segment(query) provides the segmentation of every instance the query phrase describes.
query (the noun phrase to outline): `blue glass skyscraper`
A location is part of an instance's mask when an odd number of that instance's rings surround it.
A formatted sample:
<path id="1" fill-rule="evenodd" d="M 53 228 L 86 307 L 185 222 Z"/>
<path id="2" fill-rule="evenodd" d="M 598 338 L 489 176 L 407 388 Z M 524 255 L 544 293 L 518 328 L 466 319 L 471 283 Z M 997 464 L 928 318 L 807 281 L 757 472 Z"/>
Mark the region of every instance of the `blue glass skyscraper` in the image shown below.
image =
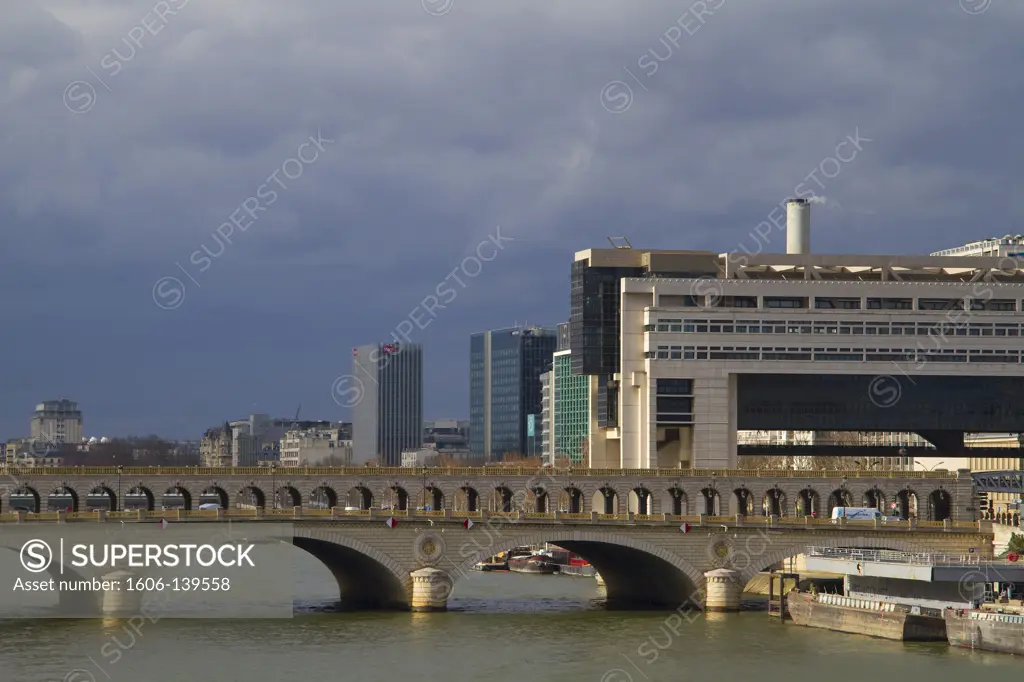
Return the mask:
<path id="1" fill-rule="evenodd" d="M 540 423 L 542 393 L 539 375 L 551 369 L 553 355 L 557 346 L 556 329 L 539 327 L 514 327 L 472 334 L 470 348 L 470 448 L 472 456 L 487 461 L 499 461 L 509 454 L 531 455 L 527 425 L 530 415 L 535 415 L 536 424 Z"/>

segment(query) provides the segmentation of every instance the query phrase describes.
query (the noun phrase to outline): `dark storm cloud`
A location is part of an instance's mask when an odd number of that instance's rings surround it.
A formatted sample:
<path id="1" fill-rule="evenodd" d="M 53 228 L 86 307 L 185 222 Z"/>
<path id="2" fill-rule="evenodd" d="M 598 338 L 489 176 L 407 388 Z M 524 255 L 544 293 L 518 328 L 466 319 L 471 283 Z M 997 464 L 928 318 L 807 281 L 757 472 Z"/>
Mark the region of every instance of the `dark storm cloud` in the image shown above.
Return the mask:
<path id="1" fill-rule="evenodd" d="M 497 225 L 515 240 L 414 340 L 426 344 L 428 416 L 466 415 L 468 333 L 517 321 L 554 323 L 568 316 L 568 270 L 573 251 L 606 244 L 605 236 L 626 234 L 636 247 L 733 249 L 851 134 L 872 140 L 816 192 L 837 203 L 814 207 L 814 250 L 921 252 L 1020 229 L 1021 92 L 1017 75 L 1024 7 L 1010 0 L 958 0 L 761 1 L 501 3 L 315 0 L 301 2 L 48 0 L 5 7 L 0 32 L 0 214 L 7 256 L 0 274 L 5 389 L 0 400 L 0 436 L 19 436 L 35 401 L 65 394 L 84 404 L 88 434 L 152 431 L 193 437 L 205 426 L 255 409 L 328 418 L 344 416 L 330 398 L 331 381 L 350 369 L 351 347 L 387 335 Z M 239 228 L 195 285 L 176 267 L 204 247 L 218 252 L 215 232 L 318 130 L 333 141 L 245 231 Z M 186 287 L 180 307 L 165 312 L 153 304 L 152 288 L 161 277 L 178 277 Z M 627 110 L 610 114 L 602 89 L 617 79 L 632 89 Z"/>

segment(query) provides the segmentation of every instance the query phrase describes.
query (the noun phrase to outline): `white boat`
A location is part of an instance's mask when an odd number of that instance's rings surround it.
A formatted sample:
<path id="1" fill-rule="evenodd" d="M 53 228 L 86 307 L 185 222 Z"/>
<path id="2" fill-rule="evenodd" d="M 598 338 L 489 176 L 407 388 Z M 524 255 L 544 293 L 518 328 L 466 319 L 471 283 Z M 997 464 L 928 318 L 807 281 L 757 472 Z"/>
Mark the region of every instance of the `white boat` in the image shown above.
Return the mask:
<path id="1" fill-rule="evenodd" d="M 205 503 L 199 505 L 199 510 L 217 510 L 221 509 L 220 504 L 216 503 Z"/>

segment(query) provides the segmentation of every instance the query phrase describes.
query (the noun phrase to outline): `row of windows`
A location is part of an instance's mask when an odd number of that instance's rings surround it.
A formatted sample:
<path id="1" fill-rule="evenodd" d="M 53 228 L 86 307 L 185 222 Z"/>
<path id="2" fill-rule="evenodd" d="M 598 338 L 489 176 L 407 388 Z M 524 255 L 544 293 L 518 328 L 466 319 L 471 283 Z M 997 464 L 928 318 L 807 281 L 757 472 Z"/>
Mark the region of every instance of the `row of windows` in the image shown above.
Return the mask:
<path id="1" fill-rule="evenodd" d="M 821 321 L 817 322 L 773 320 L 724 320 L 663 318 L 644 327 L 645 332 L 692 333 L 784 334 L 861 335 L 931 336 L 988 337 L 1018 337 L 1022 335 L 1020 323 L 973 323 L 957 324 L 949 321 L 940 323 L 908 322 Z"/>
<path id="2" fill-rule="evenodd" d="M 779 360 L 808 361 L 895 362 L 1000 363 L 1019 364 L 1021 353 L 1015 350 L 989 349 L 970 350 L 948 349 L 941 350 L 893 349 L 813 348 L 706 346 L 669 346 L 665 345 L 644 354 L 646 359 L 673 360 Z"/>
<path id="3" fill-rule="evenodd" d="M 761 308 L 770 309 L 839 309 L 858 310 L 862 308 L 872 310 L 914 310 L 916 305 L 916 310 L 966 310 L 1016 311 L 1019 303 L 1014 299 L 980 299 L 968 297 L 952 298 L 879 298 L 805 297 L 763 296 Z M 700 305 L 699 298 L 704 298 L 705 307 L 726 308 L 758 308 L 758 296 L 725 296 L 709 295 L 705 297 L 696 297 L 688 296 L 684 302 L 685 307 L 696 307 Z"/>

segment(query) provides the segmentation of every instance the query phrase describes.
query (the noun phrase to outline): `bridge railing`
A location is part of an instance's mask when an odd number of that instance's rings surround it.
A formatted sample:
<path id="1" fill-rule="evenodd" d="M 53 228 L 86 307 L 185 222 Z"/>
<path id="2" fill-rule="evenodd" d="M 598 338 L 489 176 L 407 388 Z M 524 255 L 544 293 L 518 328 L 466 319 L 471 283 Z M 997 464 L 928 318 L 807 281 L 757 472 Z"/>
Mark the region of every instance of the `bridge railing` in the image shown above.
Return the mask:
<path id="1" fill-rule="evenodd" d="M 894 563 L 927 566 L 1000 565 L 1012 563 L 1005 559 L 983 559 L 980 554 L 952 555 L 937 553 L 918 553 L 892 550 L 858 549 L 827 547 L 809 547 L 805 554 L 810 557 L 862 562 L 887 563 Z"/>
<path id="2" fill-rule="evenodd" d="M 451 477 L 470 478 L 553 476 L 579 478 L 635 478 L 639 477 L 688 478 L 726 477 L 741 478 L 806 478 L 853 479 L 860 478 L 883 479 L 887 478 L 910 479 L 957 479 L 957 472 L 933 471 L 917 471 L 911 472 L 860 470 L 719 469 L 616 469 L 508 467 L 287 467 L 282 470 L 290 477 L 369 477 L 410 478 L 425 476 L 436 478 Z M 282 475 L 281 468 L 251 467 L 212 468 L 204 467 L 122 467 L 74 467 L 0 467 L 0 475 L 38 478 L 99 477 L 200 477 L 213 479 L 235 477 L 269 477 Z"/>

